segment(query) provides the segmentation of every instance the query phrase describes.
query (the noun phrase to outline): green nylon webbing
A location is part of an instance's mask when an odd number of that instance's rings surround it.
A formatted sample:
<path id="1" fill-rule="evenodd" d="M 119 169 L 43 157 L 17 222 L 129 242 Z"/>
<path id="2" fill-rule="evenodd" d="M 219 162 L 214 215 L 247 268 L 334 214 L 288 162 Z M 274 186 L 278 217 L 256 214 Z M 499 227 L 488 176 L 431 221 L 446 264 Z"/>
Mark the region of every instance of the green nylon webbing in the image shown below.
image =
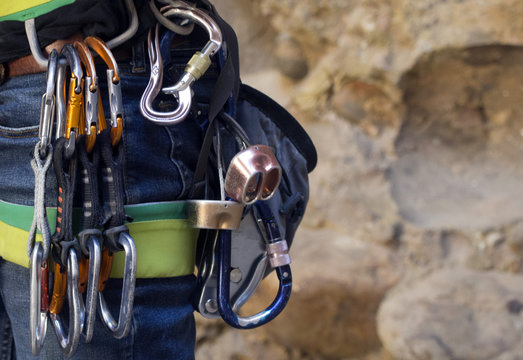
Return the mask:
<path id="1" fill-rule="evenodd" d="M 0 21 L 14 20 L 15 21 L 24 21 L 28 19 L 34 18 L 52 11 L 58 8 L 75 2 L 75 0 L 19 0 L 15 1 L 3 0 L 0 3 Z"/>
<path id="2" fill-rule="evenodd" d="M 188 227 L 186 218 L 185 201 L 178 202 L 151 203 L 125 206 L 126 214 L 133 218 L 133 222 L 127 224 L 131 235 L 134 239 L 138 254 L 137 261 L 137 278 L 175 277 L 193 274 L 198 230 Z M 26 251 L 28 232 L 32 219 L 34 208 L 30 206 L 19 205 L 0 201 L 0 256 L 9 261 L 25 267 L 30 266 Z M 122 251 L 115 254 L 111 277 L 122 278 L 124 265 L 124 255 Z M 53 232 L 56 216 L 56 208 L 48 208 L 48 217 Z M 41 235 L 37 235 L 37 241 L 41 241 Z"/>

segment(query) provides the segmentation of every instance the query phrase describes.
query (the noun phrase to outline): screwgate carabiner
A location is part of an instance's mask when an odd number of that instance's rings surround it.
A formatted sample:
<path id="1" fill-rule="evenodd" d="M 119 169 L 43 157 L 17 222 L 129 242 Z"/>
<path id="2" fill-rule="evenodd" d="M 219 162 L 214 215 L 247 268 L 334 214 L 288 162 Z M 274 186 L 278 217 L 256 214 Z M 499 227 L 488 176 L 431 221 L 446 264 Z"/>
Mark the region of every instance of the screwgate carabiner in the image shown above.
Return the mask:
<path id="1" fill-rule="evenodd" d="M 188 63 L 182 76 L 176 84 L 170 87 L 165 87 L 161 90 L 165 93 L 172 94 L 180 92 L 189 87 L 205 73 L 211 64 L 210 56 L 214 55 L 220 48 L 223 40 L 221 31 L 215 21 L 207 14 L 201 10 L 183 2 L 180 1 L 172 5 L 165 7 L 166 11 L 162 14 L 167 17 L 175 16 L 190 19 L 204 28 L 207 32 L 210 39 L 201 51 L 195 53 Z"/>
<path id="2" fill-rule="evenodd" d="M 270 262 L 272 266 L 275 270 L 279 280 L 279 290 L 273 302 L 264 310 L 254 315 L 243 317 L 237 315 L 230 304 L 230 292 L 231 232 L 227 230 L 220 231 L 219 238 L 219 263 L 218 286 L 218 309 L 221 316 L 226 323 L 238 329 L 251 329 L 266 324 L 277 316 L 284 308 L 290 297 L 292 286 L 292 279 L 291 270 L 289 265 L 290 261 L 287 251 L 286 241 L 282 238 L 276 221 L 271 212 L 270 208 L 265 203 L 259 202 L 254 205 L 255 213 L 259 223 L 262 223 L 265 228 L 262 232 L 265 238 L 267 251 Z"/>
<path id="3" fill-rule="evenodd" d="M 151 29 L 148 34 L 148 51 L 150 62 L 151 72 L 149 82 L 140 100 L 140 110 L 143 116 L 148 120 L 160 125 L 174 125 L 179 123 L 185 119 L 189 113 L 192 100 L 191 88 L 187 88 L 178 92 L 176 97 L 178 102 L 178 106 L 174 111 L 166 112 L 155 111 L 152 104 L 161 89 L 163 77 L 163 67 L 159 43 L 159 25 L 156 25 L 154 32 L 154 39 L 152 34 L 153 30 Z"/>
<path id="4" fill-rule="evenodd" d="M 31 344 L 32 352 L 35 356 L 39 354 L 44 343 L 47 330 L 47 314 L 49 305 L 48 292 L 47 294 L 48 272 L 47 261 L 43 256 L 43 249 L 41 243 L 37 242 L 34 247 L 31 258 L 30 307 L 30 324 Z"/>
<path id="5" fill-rule="evenodd" d="M 115 338 L 120 339 L 126 336 L 130 330 L 132 319 L 132 312 L 134 300 L 134 295 L 136 276 L 136 248 L 133 240 L 127 231 L 121 231 L 125 226 L 120 227 L 107 230 L 118 234 L 117 244 L 122 247 L 125 253 L 125 259 L 124 274 L 122 292 L 118 322 L 116 322 L 111 314 L 102 292 L 99 292 L 100 312 L 102 319 L 108 330 L 112 332 Z"/>
<path id="6" fill-rule="evenodd" d="M 53 325 L 60 345 L 66 357 L 71 357 L 75 352 L 79 342 L 82 330 L 83 318 L 83 312 L 78 288 L 79 270 L 77 256 L 75 250 L 71 248 L 68 255 L 67 264 L 67 274 L 60 274 L 60 265 L 56 264 L 55 269 L 55 278 L 54 287 L 61 287 L 57 292 L 53 291 L 53 297 L 49 308 L 50 316 Z M 68 333 L 66 337 L 60 317 L 61 307 L 63 300 L 58 298 L 65 296 L 65 291 L 67 293 L 69 312 L 69 324 Z"/>
<path id="7" fill-rule="evenodd" d="M 162 8 L 164 17 L 176 16 L 192 20 L 207 30 L 210 39 L 201 51 L 194 54 L 188 63 L 182 76 L 175 85 L 161 89 L 164 93 L 174 95 L 178 102 L 178 106 L 173 112 L 160 112 L 153 109 L 152 103 L 160 91 L 162 85 L 163 75 L 163 66 L 159 44 L 159 25 L 156 25 L 154 39 L 152 33 L 152 28 L 148 35 L 148 47 L 151 70 L 150 80 L 142 96 L 140 103 L 140 109 L 143 116 L 147 119 L 159 125 L 174 125 L 179 123 L 185 119 L 189 113 L 192 100 L 192 92 L 190 86 L 206 72 L 211 63 L 210 56 L 214 55 L 219 49 L 222 43 L 222 34 L 216 22 L 206 13 L 181 1 L 179 1 L 171 5 Z"/>
<path id="8" fill-rule="evenodd" d="M 123 130 L 123 121 L 124 113 L 119 71 L 116 59 L 107 45 L 107 44 L 98 38 L 93 36 L 89 36 L 83 41 L 91 48 L 104 60 L 108 68 L 106 71 L 107 75 L 107 85 L 109 93 L 109 97 L 111 120 L 111 134 L 112 146 L 116 146 L 119 142 L 121 138 Z M 99 102 L 98 113 L 103 115 L 103 108 L 101 108 L 101 102 L 99 97 Z M 101 130 L 103 125 L 99 123 L 100 128 Z"/>

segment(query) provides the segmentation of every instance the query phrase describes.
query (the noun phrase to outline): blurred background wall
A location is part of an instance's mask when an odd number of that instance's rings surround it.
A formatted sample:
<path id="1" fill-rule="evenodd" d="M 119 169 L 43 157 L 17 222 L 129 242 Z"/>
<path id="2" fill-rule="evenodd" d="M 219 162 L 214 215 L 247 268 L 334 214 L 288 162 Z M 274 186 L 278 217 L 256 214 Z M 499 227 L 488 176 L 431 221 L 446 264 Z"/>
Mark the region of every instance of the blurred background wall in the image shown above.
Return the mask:
<path id="1" fill-rule="evenodd" d="M 471 359 L 523 360 L 523 0 L 213 0 L 224 18 L 232 24 L 239 36 L 242 80 L 268 94 L 288 109 L 308 131 L 317 147 L 320 163 L 310 176 L 311 198 L 305 218 L 292 247 L 294 286 L 291 301 L 280 317 L 260 330 L 234 331 L 220 321 L 198 320 L 197 360 L 300 359 L 406 360 Z M 247 314 L 262 309 L 274 296 L 277 286 L 270 276 L 244 309 Z"/>

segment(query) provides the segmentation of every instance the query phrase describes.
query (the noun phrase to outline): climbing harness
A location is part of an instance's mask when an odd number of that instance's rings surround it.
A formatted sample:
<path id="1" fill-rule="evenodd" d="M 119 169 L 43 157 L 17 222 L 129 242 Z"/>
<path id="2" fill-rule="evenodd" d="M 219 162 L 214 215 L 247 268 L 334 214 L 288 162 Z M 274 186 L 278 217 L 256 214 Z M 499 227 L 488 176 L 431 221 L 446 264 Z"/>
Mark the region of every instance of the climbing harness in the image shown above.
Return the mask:
<path id="1" fill-rule="evenodd" d="M 147 37 L 150 71 L 149 81 L 140 99 L 139 108 L 144 119 L 161 126 L 178 125 L 184 121 L 192 121 L 201 133 L 201 149 L 195 168 L 192 186 L 184 195 L 183 210 L 191 234 L 199 233 L 196 264 L 198 269 L 194 308 L 207 318 L 220 318 L 235 328 L 248 329 L 264 325 L 279 315 L 288 302 L 292 287 L 289 247 L 308 200 L 307 174 L 316 166 L 316 152 L 306 133 L 286 111 L 267 97 L 240 83 L 237 45 L 234 31 L 216 13 L 214 7 L 205 0 L 198 1 L 198 6 L 175 0 L 149 0 L 149 8 L 158 24 L 150 24 Z M 118 46 L 134 35 L 138 27 L 137 13 L 132 0 L 125 0 L 130 26 L 123 34 L 107 42 L 93 36 L 65 45 L 60 54 L 53 50 L 47 60 L 40 52 L 33 19 L 24 19 L 32 53 L 39 63 L 47 65 L 47 87 L 42 98 L 39 135 L 31 164 L 35 175 L 34 214 L 27 245 L 31 276 L 30 289 L 30 327 L 32 354 L 38 355 L 44 343 L 49 317 L 66 358 L 74 354 L 81 339 L 89 343 L 93 337 L 96 313 L 114 338 L 121 339 L 128 335 L 132 325 L 138 254 L 125 206 L 126 200 L 123 171 L 125 151 L 123 138 L 124 112 L 120 72 L 111 48 Z M 274 300 L 266 309 L 247 317 L 238 315 L 263 278 L 274 270 L 279 282 L 279 288 Z M 104 296 L 116 252 L 123 255 L 122 288 L 118 316 L 114 318 Z M 56 230 L 51 237 L 44 199 L 47 169 L 53 164 L 58 186 L 58 198 Z M 106 65 L 107 87 L 110 118 L 106 120 L 95 61 L 98 55 Z M 208 42 L 188 60 L 171 63 L 176 43 L 189 43 L 190 55 L 203 34 Z M 175 97 L 177 104 L 173 111 L 160 111 L 159 92 Z M 60 316 L 66 297 L 70 323 L 66 330 Z M 49 251 L 54 261 L 54 281 L 49 282 Z M 80 201 L 80 216 L 73 217 L 73 197 Z M 164 73 L 166 82 L 178 78 L 172 86 L 164 84 Z M 37 241 L 36 230 L 41 232 L 41 241 Z M 194 257 L 188 273 L 193 273 Z"/>

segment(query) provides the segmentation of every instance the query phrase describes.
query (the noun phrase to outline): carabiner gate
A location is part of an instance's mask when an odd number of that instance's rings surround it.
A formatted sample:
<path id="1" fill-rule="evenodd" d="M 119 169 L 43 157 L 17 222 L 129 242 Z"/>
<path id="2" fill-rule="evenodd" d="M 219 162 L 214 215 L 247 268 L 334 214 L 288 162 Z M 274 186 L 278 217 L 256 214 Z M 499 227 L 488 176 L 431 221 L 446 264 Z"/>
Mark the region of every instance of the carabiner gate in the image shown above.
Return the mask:
<path id="1" fill-rule="evenodd" d="M 41 243 L 37 242 L 34 247 L 31 258 L 30 306 L 30 324 L 31 344 L 32 352 L 35 356 L 39 354 L 44 343 L 47 330 L 47 314 L 49 306 L 49 300 L 47 291 L 48 277 L 48 268 L 47 261 L 43 257 L 44 252 Z"/>
<path id="2" fill-rule="evenodd" d="M 47 75 L 46 92 L 42 95 L 39 132 L 39 155 L 43 158 L 47 155 L 48 147 L 51 142 L 53 123 L 55 111 L 55 89 L 57 69 L 58 57 L 57 51 L 53 49 L 50 53 L 47 68 Z"/>
<path id="3" fill-rule="evenodd" d="M 98 101 L 99 97 L 98 86 L 98 79 L 94 62 L 94 60 L 87 46 L 84 42 L 76 41 L 74 45 L 80 59 L 86 70 L 86 74 L 84 82 L 85 88 L 84 102 L 85 104 L 85 130 L 87 146 L 87 152 L 90 153 L 94 146 L 98 129 Z"/>
<path id="4" fill-rule="evenodd" d="M 163 15 L 167 17 L 175 16 L 192 20 L 204 28 L 207 32 L 209 36 L 209 40 L 201 51 L 195 53 L 188 63 L 182 76 L 176 84 L 170 87 L 163 87 L 162 92 L 169 94 L 175 94 L 189 87 L 205 73 L 211 64 L 210 56 L 214 55 L 220 48 L 223 40 L 221 31 L 215 21 L 207 14 L 201 10 L 180 1 L 172 5 L 162 8 Z"/>
<path id="5" fill-rule="evenodd" d="M 79 233 L 78 236 L 83 255 L 89 258 L 88 275 L 86 291 L 85 314 L 85 320 L 83 323 L 83 331 L 86 342 L 91 342 L 94 330 L 94 325 L 96 317 L 97 296 L 99 285 L 99 281 L 102 255 L 100 242 L 101 242 L 102 235 L 100 231 L 96 229 L 91 229 L 89 230 L 85 230 Z"/>

